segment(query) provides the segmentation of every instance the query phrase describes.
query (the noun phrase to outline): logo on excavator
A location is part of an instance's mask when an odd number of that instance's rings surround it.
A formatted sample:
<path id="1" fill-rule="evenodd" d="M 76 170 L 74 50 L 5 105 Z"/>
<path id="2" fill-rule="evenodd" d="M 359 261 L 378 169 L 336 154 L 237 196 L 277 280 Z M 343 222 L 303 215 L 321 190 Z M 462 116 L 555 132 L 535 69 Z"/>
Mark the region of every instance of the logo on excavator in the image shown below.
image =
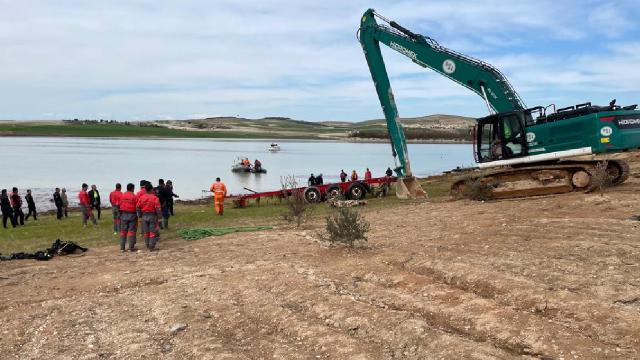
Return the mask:
<path id="1" fill-rule="evenodd" d="M 607 126 L 603 127 L 602 127 L 600 131 L 601 135 L 605 137 L 610 136 L 612 134 L 613 130 L 611 127 Z"/>
<path id="2" fill-rule="evenodd" d="M 527 132 L 526 135 L 526 141 L 530 143 L 534 141 L 536 137 L 535 133 L 531 132 Z"/>
<path id="3" fill-rule="evenodd" d="M 454 61 L 450 59 L 448 59 L 443 62 L 442 67 L 443 71 L 447 74 L 452 74 L 456 69 L 456 65 Z"/>
<path id="4" fill-rule="evenodd" d="M 416 53 L 394 42 L 391 42 L 389 46 L 393 49 L 410 58 L 415 60 L 416 58 Z"/>
<path id="5" fill-rule="evenodd" d="M 629 115 L 625 116 L 618 116 L 614 122 L 617 126 L 617 127 L 621 129 L 638 128 L 640 127 L 640 118 L 636 117 L 638 116 L 636 115 L 627 116 Z"/>

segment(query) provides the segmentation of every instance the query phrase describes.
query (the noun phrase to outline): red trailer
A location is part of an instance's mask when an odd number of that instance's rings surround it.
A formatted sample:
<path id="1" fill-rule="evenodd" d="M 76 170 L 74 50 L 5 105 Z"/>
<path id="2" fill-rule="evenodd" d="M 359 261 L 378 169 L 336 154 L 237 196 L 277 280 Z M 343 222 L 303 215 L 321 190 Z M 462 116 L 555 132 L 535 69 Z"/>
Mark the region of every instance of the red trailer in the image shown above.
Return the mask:
<path id="1" fill-rule="evenodd" d="M 359 200 L 365 197 L 366 193 L 377 193 L 385 195 L 389 192 L 390 184 L 397 181 L 396 177 L 386 177 L 381 177 L 364 180 L 334 183 L 294 188 L 294 189 L 270 191 L 266 192 L 253 192 L 236 196 L 232 196 L 235 206 L 241 208 L 247 205 L 248 200 L 253 199 L 259 200 L 264 197 L 271 197 L 284 198 L 289 196 L 296 191 L 302 191 L 307 202 L 312 203 L 317 203 L 327 199 L 338 198 L 344 198 L 354 200 Z"/>

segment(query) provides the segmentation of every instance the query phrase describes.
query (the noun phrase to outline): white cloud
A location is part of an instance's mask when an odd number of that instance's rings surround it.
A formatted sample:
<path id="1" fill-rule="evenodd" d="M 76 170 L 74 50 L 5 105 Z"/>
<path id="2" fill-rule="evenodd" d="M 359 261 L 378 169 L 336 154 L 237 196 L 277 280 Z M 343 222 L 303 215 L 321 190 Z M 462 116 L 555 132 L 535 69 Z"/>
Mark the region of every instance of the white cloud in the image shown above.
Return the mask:
<path id="1" fill-rule="evenodd" d="M 495 0 L 454 3 L 450 1 L 347 2 L 329 1 L 318 3 L 287 1 L 186 1 L 166 3 L 147 0 L 127 1 L 0 1 L 0 49 L 0 118 L 69 117 L 97 117 L 104 113 L 120 119 L 167 117 L 180 118 L 195 114 L 242 115 L 256 117 L 279 115 L 311 120 L 326 119 L 354 120 L 381 116 L 373 85 L 355 34 L 361 14 L 369 5 L 414 31 L 431 35 L 444 45 L 492 62 L 505 72 L 529 104 L 553 94 L 572 100 L 568 92 L 599 89 L 606 93 L 639 91 L 640 83 L 635 72 L 640 45 L 632 42 L 636 14 L 632 1 L 609 3 L 591 0 L 588 5 L 575 1 L 519 1 Z M 483 115 L 483 102 L 468 90 L 416 65 L 391 50 L 383 50 L 402 114 L 421 115 L 433 112 Z"/>

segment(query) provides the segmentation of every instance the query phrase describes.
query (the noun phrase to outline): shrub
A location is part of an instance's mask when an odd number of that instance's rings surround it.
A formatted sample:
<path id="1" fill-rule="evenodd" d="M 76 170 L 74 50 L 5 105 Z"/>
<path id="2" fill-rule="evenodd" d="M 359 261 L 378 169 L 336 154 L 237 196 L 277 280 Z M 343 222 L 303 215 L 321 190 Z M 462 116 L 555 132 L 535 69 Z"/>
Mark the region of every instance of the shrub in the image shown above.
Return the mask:
<path id="1" fill-rule="evenodd" d="M 296 224 L 296 227 L 299 228 L 307 214 L 308 204 L 304 197 L 304 190 L 299 188 L 298 184 L 294 176 L 288 176 L 284 177 L 281 177 L 281 185 L 284 197 L 286 201 L 287 209 L 283 215 L 284 220 Z"/>
<path id="2" fill-rule="evenodd" d="M 356 211 L 348 207 L 343 207 L 326 217 L 326 233 L 321 236 L 324 240 L 329 241 L 332 245 L 336 243 L 341 243 L 353 247 L 356 241 L 367 241 L 366 233 L 370 231 L 370 224 Z"/>
<path id="3" fill-rule="evenodd" d="M 491 199 L 492 195 L 491 194 L 492 186 L 483 182 L 483 177 L 477 177 L 467 176 L 464 181 L 465 183 L 462 195 L 470 199 L 478 201 L 483 201 Z"/>
<path id="4" fill-rule="evenodd" d="M 590 189 L 599 191 L 602 196 L 604 191 L 604 190 L 609 187 L 613 186 L 613 179 L 611 174 L 609 171 L 609 166 L 608 161 L 603 161 L 597 163 L 591 173 L 591 185 Z"/>

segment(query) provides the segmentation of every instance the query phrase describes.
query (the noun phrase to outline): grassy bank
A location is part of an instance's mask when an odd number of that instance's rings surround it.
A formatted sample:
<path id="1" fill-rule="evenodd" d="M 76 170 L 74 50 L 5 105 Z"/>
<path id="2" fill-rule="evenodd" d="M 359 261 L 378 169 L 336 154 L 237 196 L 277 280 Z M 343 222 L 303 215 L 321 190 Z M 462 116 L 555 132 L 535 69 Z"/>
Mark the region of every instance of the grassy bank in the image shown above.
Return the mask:
<path id="1" fill-rule="evenodd" d="M 113 234 L 110 209 L 105 209 L 102 213 L 102 218 L 97 226 L 90 225 L 83 229 L 79 211 L 72 211 L 68 219 L 58 220 L 53 213 L 41 214 L 38 221 L 27 221 L 25 226 L 6 229 L 0 228 L 0 252 L 5 255 L 13 252 L 41 250 L 47 248 L 57 238 L 78 243 L 83 246 L 91 248 L 118 244 L 118 235 Z M 223 217 L 216 216 L 211 203 L 205 204 L 177 204 L 175 210 L 176 216 L 170 218 L 170 229 L 161 231 L 161 242 L 174 241 L 183 241 L 177 234 L 177 229 L 204 227 L 257 226 L 261 225 L 290 226 L 281 218 L 287 207 L 276 199 L 262 199 L 259 205 L 252 202 L 248 207 L 241 209 L 234 208 L 228 203 Z M 447 197 L 452 177 L 446 176 L 420 180 L 432 200 Z M 368 198 L 368 205 L 359 209 L 365 212 L 382 210 L 392 207 L 403 206 L 415 202 L 400 200 L 392 195 L 383 198 Z M 313 219 L 322 219 L 333 209 L 323 203 L 310 206 L 308 211 Z"/>
<path id="2" fill-rule="evenodd" d="M 136 137 L 177 138 L 254 138 L 254 139 L 275 137 L 282 138 L 288 138 L 311 139 L 315 138 L 314 136 L 302 134 L 294 136 L 281 135 L 276 133 L 262 132 L 224 131 L 194 131 L 174 129 L 163 127 L 142 126 L 114 124 L 47 124 L 41 125 L 34 122 L 29 123 L 0 123 L 0 136 L 49 136 L 72 137 Z"/>
<path id="3" fill-rule="evenodd" d="M 404 128 L 406 139 L 411 140 L 430 140 L 449 141 L 470 142 L 473 140 L 469 129 L 437 129 L 415 128 Z M 354 138 L 375 139 L 388 139 L 389 137 L 386 127 L 372 127 L 359 130 L 350 136 Z"/>
<path id="4" fill-rule="evenodd" d="M 78 243 L 88 248 L 118 244 L 118 236 L 113 234 L 110 208 L 102 211 L 102 219 L 98 221 L 98 226 L 88 225 L 85 229 L 81 223 L 81 216 L 78 210 L 72 212 L 67 219 L 57 220 L 54 214 L 42 214 L 37 221 L 27 221 L 25 226 L 21 227 L 5 229 L 0 228 L 0 253 L 6 254 L 11 252 L 40 250 L 48 247 L 57 238 Z M 271 225 L 279 221 L 280 213 L 283 207 L 268 205 L 243 209 L 236 209 L 228 208 L 223 217 L 215 216 L 212 205 L 185 205 L 177 204 L 175 208 L 176 216 L 170 218 L 169 230 L 161 230 L 161 241 L 169 241 L 178 239 L 176 230 L 182 228 L 205 227 L 221 227 L 247 225 Z"/>

